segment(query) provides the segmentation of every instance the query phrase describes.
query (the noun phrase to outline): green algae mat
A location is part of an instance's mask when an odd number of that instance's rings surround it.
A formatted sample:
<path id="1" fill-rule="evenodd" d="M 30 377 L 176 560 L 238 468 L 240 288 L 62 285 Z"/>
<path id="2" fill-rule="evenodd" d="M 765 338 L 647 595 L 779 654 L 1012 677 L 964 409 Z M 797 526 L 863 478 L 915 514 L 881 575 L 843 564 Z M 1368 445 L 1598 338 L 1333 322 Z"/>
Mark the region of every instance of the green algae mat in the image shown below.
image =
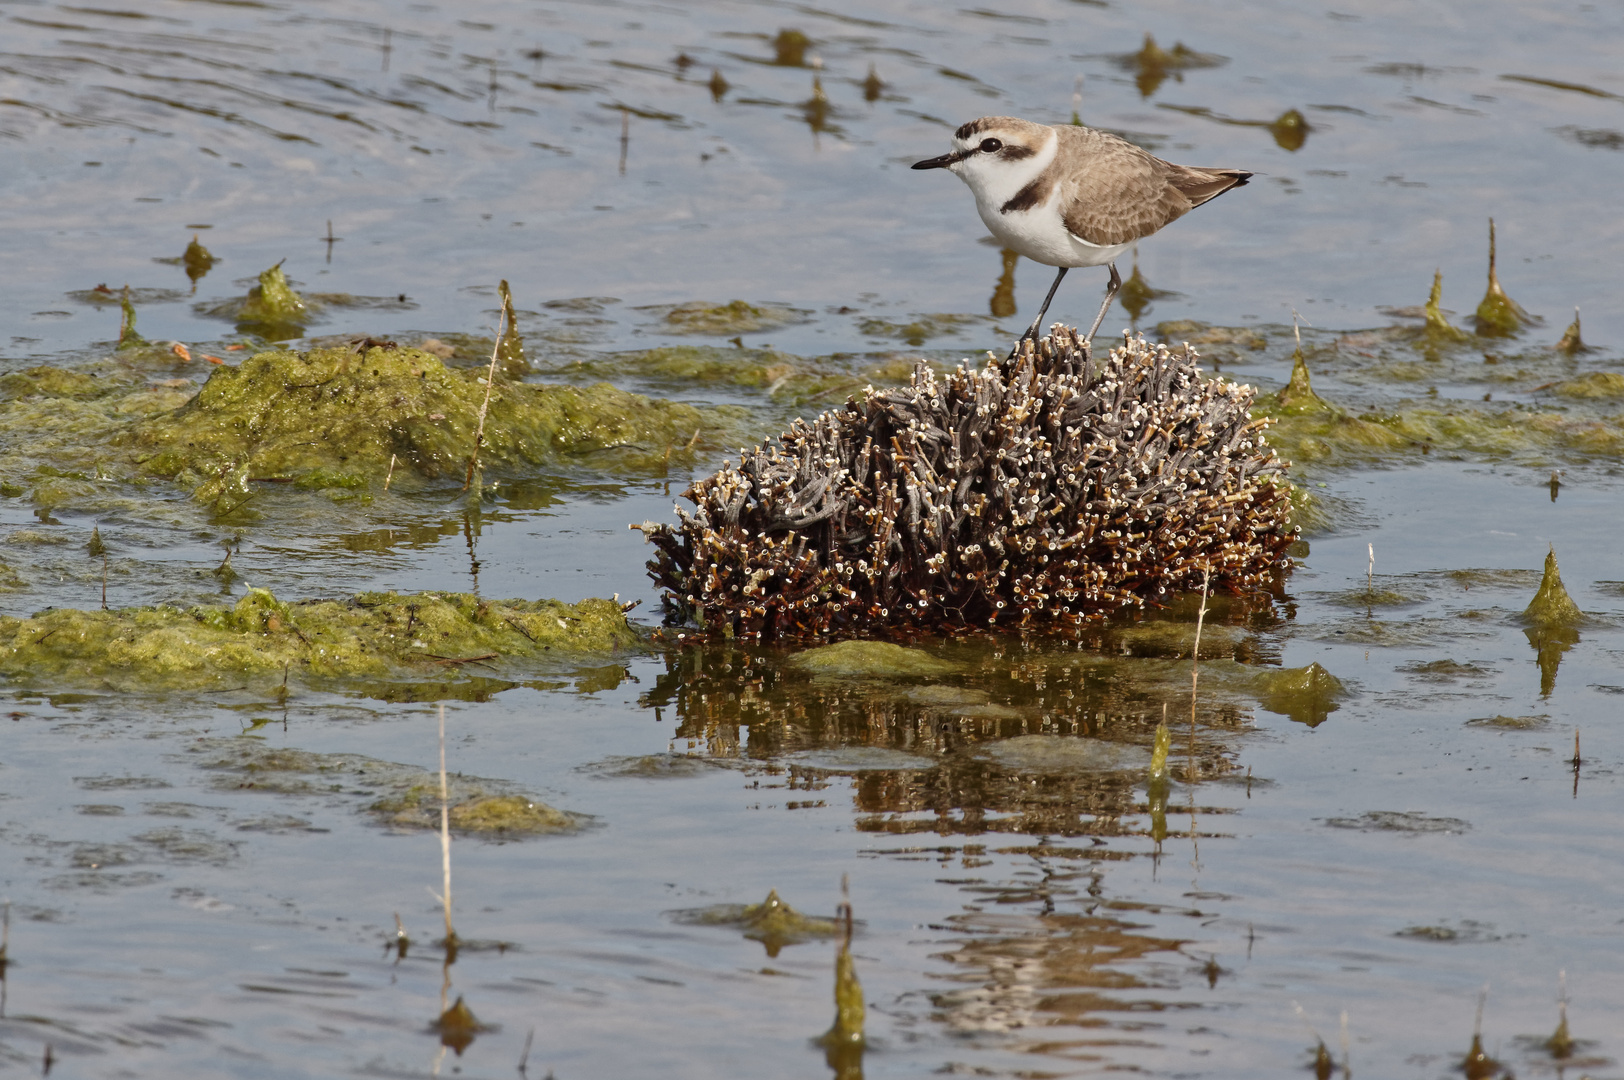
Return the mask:
<path id="1" fill-rule="evenodd" d="M 75 686 L 134 691 L 165 691 L 286 686 L 291 679 L 308 685 L 446 678 L 446 670 L 474 666 L 484 672 L 515 673 L 564 664 L 588 656 L 639 650 L 642 641 L 614 600 L 595 599 L 569 605 L 553 600 L 484 600 L 466 593 L 362 594 L 343 601 L 280 602 L 267 590 L 251 588 L 234 606 L 158 607 L 106 611 L 55 609 L 26 618 L 0 617 L 0 674 L 23 686 Z"/>

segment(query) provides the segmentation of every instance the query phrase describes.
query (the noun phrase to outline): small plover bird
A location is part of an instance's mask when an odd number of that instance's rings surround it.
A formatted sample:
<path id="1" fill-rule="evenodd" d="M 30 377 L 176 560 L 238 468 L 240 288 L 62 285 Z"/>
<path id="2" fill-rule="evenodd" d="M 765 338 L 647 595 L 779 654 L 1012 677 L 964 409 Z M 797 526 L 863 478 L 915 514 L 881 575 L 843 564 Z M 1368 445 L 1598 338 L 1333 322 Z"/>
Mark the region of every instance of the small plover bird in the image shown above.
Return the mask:
<path id="1" fill-rule="evenodd" d="M 994 236 L 1007 247 L 1036 262 L 1059 268 L 1036 319 L 1020 340 L 1039 337 L 1040 323 L 1069 268 L 1107 265 L 1111 271 L 1104 301 L 1084 341 L 1091 341 L 1122 284 L 1114 260 L 1138 240 L 1152 234 L 1190 210 L 1247 181 L 1253 173 L 1230 168 L 1197 168 L 1169 163 L 1112 134 L 1077 125 L 1048 126 L 1016 118 L 996 116 L 973 120 L 956 129 L 953 152 L 912 164 L 915 170 L 946 168 L 971 187 L 981 219 Z"/>

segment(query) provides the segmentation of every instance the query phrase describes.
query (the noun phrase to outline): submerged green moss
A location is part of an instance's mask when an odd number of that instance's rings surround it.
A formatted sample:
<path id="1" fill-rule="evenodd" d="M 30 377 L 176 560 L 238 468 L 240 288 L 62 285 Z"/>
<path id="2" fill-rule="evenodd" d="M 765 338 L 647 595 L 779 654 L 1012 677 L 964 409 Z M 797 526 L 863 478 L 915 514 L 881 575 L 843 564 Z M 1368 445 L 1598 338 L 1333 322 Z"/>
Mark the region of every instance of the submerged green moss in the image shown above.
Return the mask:
<path id="1" fill-rule="evenodd" d="M 114 378 L 100 378 L 98 374 L 49 366 L 38 366 L 0 376 L 0 400 L 8 401 L 28 397 L 91 399 L 100 397 L 121 388 L 128 389 L 128 383 Z"/>
<path id="2" fill-rule="evenodd" d="M 135 424 L 122 438 L 145 474 L 175 478 L 224 513 L 252 498 L 256 481 L 297 481 L 315 487 L 358 487 L 382 481 L 394 462 L 394 484 L 463 478 L 486 394 L 481 372 L 449 369 L 437 358 L 417 349 L 368 349 L 364 354 L 333 348 L 260 353 L 236 367 L 218 367 L 197 395 L 176 411 Z M 499 472 L 555 460 L 564 455 L 596 455 L 593 464 L 617 463 L 643 468 L 721 428 L 718 414 L 682 404 L 650 400 L 604 384 L 586 388 L 501 383 L 492 391 L 480 457 L 482 468 Z"/>
<path id="3" fill-rule="evenodd" d="M 1593 399 L 1624 398 L 1624 373 L 1605 371 L 1596 371 L 1557 383 L 1552 389 L 1552 393 L 1568 398 Z"/>
<path id="4" fill-rule="evenodd" d="M 814 675 L 828 677 L 898 679 L 913 679 L 943 677 L 958 672 L 957 665 L 920 650 L 887 642 L 863 640 L 850 640 L 795 653 L 787 661 L 793 666 Z"/>
<path id="5" fill-rule="evenodd" d="M 216 775 L 211 787 L 218 792 L 253 792 L 288 795 L 351 796 L 380 824 L 409 829 L 439 829 L 441 795 L 440 774 L 415 766 L 384 761 L 356 754 L 326 754 L 269 744 L 256 736 L 199 739 L 186 746 L 199 767 Z M 503 838 L 576 831 L 592 822 L 589 816 L 550 808 L 510 782 L 457 774 L 446 777 L 446 799 L 450 828 L 457 832 Z"/>
<path id="6" fill-rule="evenodd" d="M 1327 411 L 1294 413 L 1281 407 L 1277 395 L 1260 395 L 1254 408 L 1274 418 L 1266 440 L 1293 464 L 1346 462 L 1424 453 L 1475 454 L 1494 458 L 1534 456 L 1537 464 L 1554 452 L 1603 457 L 1624 454 L 1624 416 L 1582 416 L 1554 410 L 1536 411 L 1508 405 L 1480 406 L 1471 402 L 1442 400 L 1429 405 L 1408 404 L 1390 413 L 1350 416 L 1333 406 Z"/>
<path id="7" fill-rule="evenodd" d="M 664 330 L 669 333 L 724 337 L 756 333 L 793 324 L 804 320 L 805 313 L 783 305 L 751 304 L 741 300 L 718 305 L 701 302 L 693 302 L 656 308 L 663 311 Z"/>
<path id="8" fill-rule="evenodd" d="M 916 347 L 923 345 L 932 338 L 958 333 L 966 327 L 983 321 L 981 317 L 948 313 L 923 314 L 906 323 L 879 318 L 864 318 L 858 322 L 858 328 L 862 334 L 869 337 L 899 340 Z"/>
<path id="9" fill-rule="evenodd" d="M 489 601 L 463 593 L 365 593 L 343 601 L 282 602 L 265 590 L 252 588 L 232 606 L 133 608 L 107 611 L 52 609 L 27 618 L 0 617 L 0 675 L 28 685 L 89 685 L 135 690 L 175 690 L 255 683 L 367 679 L 438 679 L 468 663 L 483 671 L 523 669 L 537 662 L 635 649 L 641 641 L 614 600 L 590 599 L 570 606 L 554 600 Z"/>

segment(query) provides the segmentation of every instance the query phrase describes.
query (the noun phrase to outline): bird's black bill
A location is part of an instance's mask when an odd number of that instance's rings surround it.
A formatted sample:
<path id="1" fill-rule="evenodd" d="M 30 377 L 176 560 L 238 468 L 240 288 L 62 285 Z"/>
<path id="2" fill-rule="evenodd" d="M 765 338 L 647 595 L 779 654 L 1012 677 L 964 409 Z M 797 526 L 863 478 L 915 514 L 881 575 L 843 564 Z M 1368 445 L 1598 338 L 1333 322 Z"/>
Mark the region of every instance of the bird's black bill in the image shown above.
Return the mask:
<path id="1" fill-rule="evenodd" d="M 914 163 L 910 168 L 917 170 L 940 168 L 946 168 L 963 160 L 974 151 L 956 151 L 938 157 L 924 160 Z"/>

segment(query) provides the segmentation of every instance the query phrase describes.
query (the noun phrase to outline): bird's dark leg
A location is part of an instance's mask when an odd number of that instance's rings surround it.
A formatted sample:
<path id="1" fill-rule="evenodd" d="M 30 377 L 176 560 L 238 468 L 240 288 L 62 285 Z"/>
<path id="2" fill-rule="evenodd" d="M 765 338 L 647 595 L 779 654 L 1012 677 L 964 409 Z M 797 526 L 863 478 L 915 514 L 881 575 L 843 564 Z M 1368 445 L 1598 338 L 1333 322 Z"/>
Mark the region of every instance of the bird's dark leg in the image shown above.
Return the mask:
<path id="1" fill-rule="evenodd" d="M 1122 282 L 1113 261 L 1109 266 L 1110 276 L 1104 301 L 1087 335 L 1084 340 L 1085 344 L 1091 344 L 1092 339 L 1102 322 L 1113 301 L 1121 288 Z"/>
<path id="2" fill-rule="evenodd" d="M 1011 359 L 1019 349 L 1021 342 L 1030 339 L 1035 341 L 1039 339 L 1041 323 L 1061 282 L 1070 268 L 1060 267 L 1057 274 L 1033 323 L 1017 342 L 1011 353 Z"/>

